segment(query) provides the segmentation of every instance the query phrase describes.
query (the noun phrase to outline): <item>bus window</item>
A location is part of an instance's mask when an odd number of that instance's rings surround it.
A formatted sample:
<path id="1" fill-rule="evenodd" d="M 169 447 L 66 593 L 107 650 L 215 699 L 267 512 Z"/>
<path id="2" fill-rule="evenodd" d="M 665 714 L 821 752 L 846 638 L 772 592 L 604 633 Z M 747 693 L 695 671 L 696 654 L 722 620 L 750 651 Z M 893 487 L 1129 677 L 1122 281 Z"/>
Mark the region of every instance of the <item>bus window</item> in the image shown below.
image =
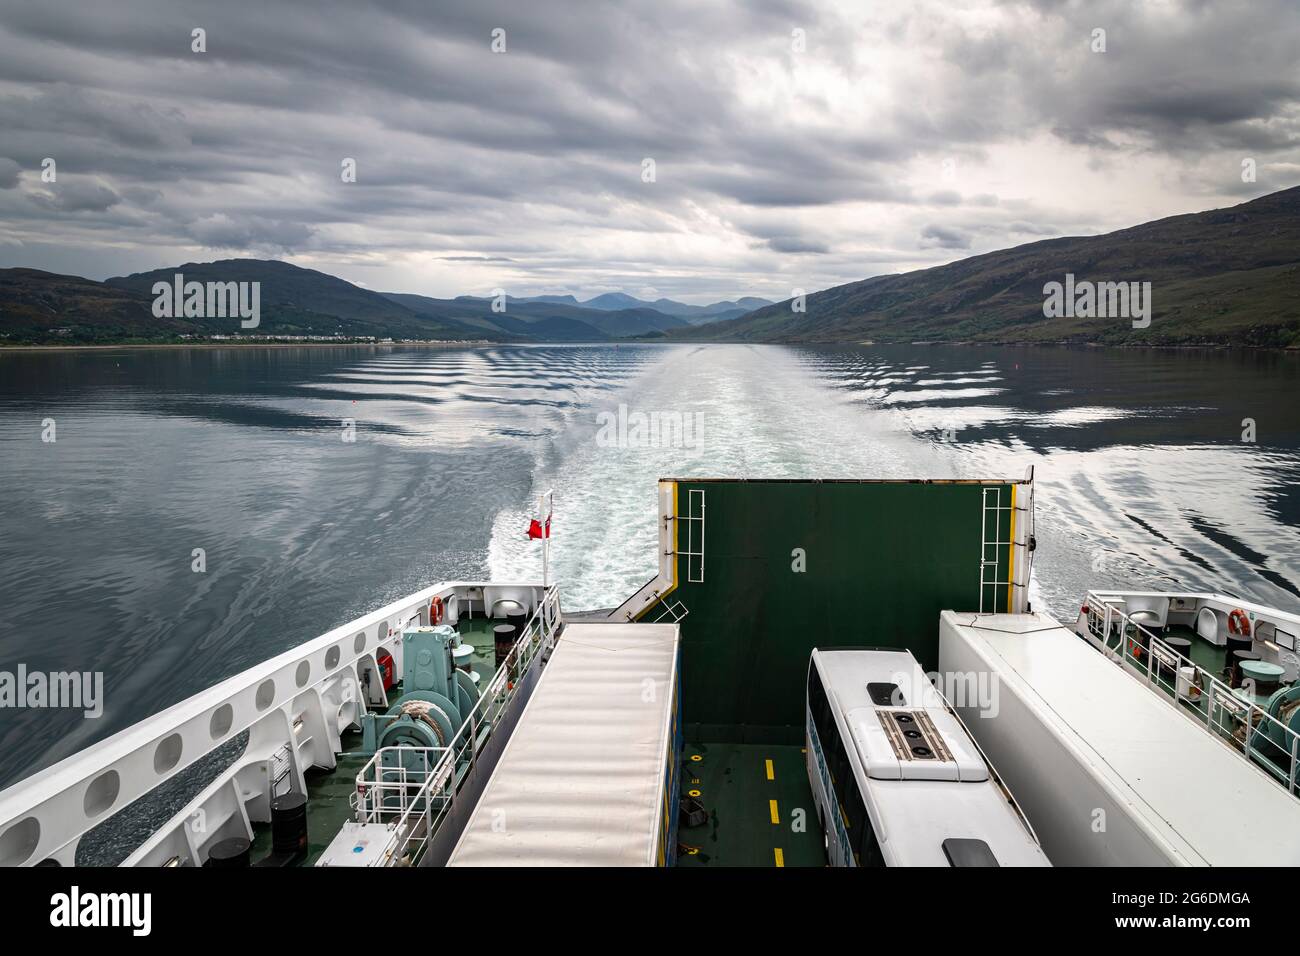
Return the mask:
<path id="1" fill-rule="evenodd" d="M 827 747 L 828 727 L 833 727 L 830 706 L 815 664 L 810 664 L 809 673 L 808 699 L 809 707 L 818 736 L 823 742 L 823 747 Z"/>
<path id="2" fill-rule="evenodd" d="M 856 781 L 851 772 L 847 772 L 841 805 L 850 844 L 854 849 L 855 861 L 859 866 L 863 865 L 861 858 L 861 842 L 863 832 L 871 830 L 865 806 Z"/>
<path id="3" fill-rule="evenodd" d="M 831 797 L 837 801 L 843 810 L 845 803 L 845 792 L 856 788 L 846 750 L 837 726 L 832 720 L 828 729 L 829 739 L 824 737 L 822 741 L 832 779 L 834 791 Z"/>
<path id="4" fill-rule="evenodd" d="M 859 867 L 885 867 L 885 862 L 874 829 L 867 820 L 859 835 L 860 841 L 856 854 Z"/>

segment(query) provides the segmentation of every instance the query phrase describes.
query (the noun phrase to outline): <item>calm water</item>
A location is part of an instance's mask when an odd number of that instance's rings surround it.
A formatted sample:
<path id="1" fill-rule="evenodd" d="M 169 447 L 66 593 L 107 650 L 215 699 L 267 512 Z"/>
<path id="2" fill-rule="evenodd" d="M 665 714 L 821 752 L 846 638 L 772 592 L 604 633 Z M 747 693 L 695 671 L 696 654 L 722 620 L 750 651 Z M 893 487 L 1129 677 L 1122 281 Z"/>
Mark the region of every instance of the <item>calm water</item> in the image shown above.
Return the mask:
<path id="1" fill-rule="evenodd" d="M 655 480 L 661 476 L 766 477 L 1011 477 L 1034 465 L 1037 479 L 1036 606 L 1069 615 L 1088 586 L 1130 585 L 1216 589 L 1300 610 L 1300 355 L 902 347 L 822 350 L 735 346 L 596 346 L 471 349 L 314 349 L 138 350 L 0 355 L 0 668 L 105 672 L 105 713 L 95 721 L 70 711 L 0 711 L 0 786 L 341 622 L 442 578 L 539 577 L 540 550 L 522 536 L 535 494 L 554 487 L 557 497 L 553 561 L 569 609 L 615 605 L 654 573 Z M 616 448 L 598 441 L 597 414 L 632 411 L 699 415 L 701 442 L 693 448 Z M 1246 418 L 1255 419 L 1257 442 L 1241 441 Z M 191 570 L 196 547 L 206 551 L 206 572 Z M 57 441 L 41 441 L 45 419 L 54 419 Z M 355 420 L 355 442 L 344 441 L 344 419 Z"/>

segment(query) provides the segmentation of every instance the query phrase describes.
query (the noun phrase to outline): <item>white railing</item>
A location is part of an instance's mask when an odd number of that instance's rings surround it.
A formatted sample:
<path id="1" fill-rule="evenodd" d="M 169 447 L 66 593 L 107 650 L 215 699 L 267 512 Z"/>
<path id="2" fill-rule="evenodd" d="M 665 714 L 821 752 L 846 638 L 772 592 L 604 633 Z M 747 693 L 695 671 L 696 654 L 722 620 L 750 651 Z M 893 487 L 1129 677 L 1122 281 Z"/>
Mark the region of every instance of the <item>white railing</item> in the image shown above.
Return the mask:
<path id="1" fill-rule="evenodd" d="M 1086 598 L 1088 631 L 1100 641 L 1108 657 L 1127 665 L 1140 678 L 1159 691 L 1171 705 L 1192 714 L 1211 732 L 1295 794 L 1300 761 L 1300 735 L 1272 716 L 1256 702 L 1238 695 L 1231 687 L 1182 654 L 1101 595 L 1090 591 Z M 1145 647 L 1137 637 L 1145 637 Z"/>
<path id="2" fill-rule="evenodd" d="M 559 590 L 554 584 L 546 589 L 545 594 L 521 635 L 484 690 L 474 707 L 445 748 L 387 747 L 378 751 L 358 774 L 352 805 L 358 822 L 387 825 L 395 831 L 395 846 L 388 859 L 389 864 L 417 864 L 429 841 L 456 802 L 460 782 L 474 767 L 480 750 L 517 695 L 520 683 L 541 654 L 554 646 L 560 625 Z"/>
<path id="3" fill-rule="evenodd" d="M 377 652 L 387 650 L 401 670 L 401 631 L 412 622 L 426 622 L 430 600 L 438 595 L 444 602 L 514 600 L 530 603 L 545 592 L 534 584 L 478 582 L 441 582 L 390 603 L 229 678 L 72 755 L 0 792 L 0 866 L 32 865 L 48 860 L 71 867 L 84 834 L 245 731 L 250 739 L 241 756 L 184 807 L 160 824 L 124 865 L 157 865 L 175 858 L 188 865 L 202 865 L 208 847 L 228 835 L 252 838 L 254 822 L 269 822 L 272 774 L 267 771 L 288 745 L 293 788 L 305 793 L 304 771 L 311 767 L 333 768 L 342 732 L 359 721 L 368 708 L 386 704 L 378 680 Z"/>

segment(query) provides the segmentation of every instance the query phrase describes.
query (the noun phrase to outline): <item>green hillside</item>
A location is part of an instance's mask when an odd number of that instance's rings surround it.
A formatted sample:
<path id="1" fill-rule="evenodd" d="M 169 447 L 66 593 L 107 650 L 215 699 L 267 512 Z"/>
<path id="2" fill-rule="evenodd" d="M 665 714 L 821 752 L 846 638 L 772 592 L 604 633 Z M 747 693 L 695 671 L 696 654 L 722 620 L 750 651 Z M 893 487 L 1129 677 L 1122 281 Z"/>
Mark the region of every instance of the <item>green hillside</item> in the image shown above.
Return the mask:
<path id="1" fill-rule="evenodd" d="M 794 312 L 790 301 L 759 309 L 741 318 L 672 334 L 673 339 L 806 343 L 890 342 L 1083 343 L 1114 345 L 1183 345 L 1300 346 L 1300 190 L 1299 186 L 1229 208 L 1167 218 L 1104 235 L 1053 239 L 1002 250 L 915 272 L 875 277 L 807 295 L 805 313 Z M 1137 329 L 1128 318 L 1045 318 L 1044 284 L 1063 281 L 1067 273 L 1091 282 L 1150 282 L 1153 306 L 1150 327 Z"/>

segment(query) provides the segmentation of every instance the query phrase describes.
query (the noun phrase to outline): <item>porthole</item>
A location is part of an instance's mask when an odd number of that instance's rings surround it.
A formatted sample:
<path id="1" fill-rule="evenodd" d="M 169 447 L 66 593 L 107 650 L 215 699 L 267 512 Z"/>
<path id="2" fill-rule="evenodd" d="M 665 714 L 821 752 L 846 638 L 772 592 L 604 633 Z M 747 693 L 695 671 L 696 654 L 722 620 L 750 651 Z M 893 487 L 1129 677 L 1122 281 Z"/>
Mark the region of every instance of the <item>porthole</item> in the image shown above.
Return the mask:
<path id="1" fill-rule="evenodd" d="M 120 776 L 116 770 L 108 770 L 95 779 L 89 786 L 86 791 L 83 802 L 83 807 L 86 817 L 92 818 L 100 815 L 113 806 L 120 792 Z"/>
<path id="2" fill-rule="evenodd" d="M 39 843 L 41 831 L 39 821 L 34 817 L 28 817 L 11 826 L 0 836 L 0 867 L 17 867 L 27 862 L 35 851 Z"/>
<path id="3" fill-rule="evenodd" d="M 213 740 L 217 740 L 225 736 L 233 726 L 233 708 L 231 704 L 227 703 L 222 705 L 213 712 L 210 722 L 210 734 Z"/>
<path id="4" fill-rule="evenodd" d="M 160 742 L 155 751 L 153 762 L 155 772 L 159 774 L 167 773 L 178 764 L 183 750 L 183 739 L 179 733 L 173 733 Z"/>
<path id="5" fill-rule="evenodd" d="M 276 691 L 274 679 L 268 679 L 258 686 L 255 696 L 255 705 L 258 712 L 263 711 L 270 707 L 274 701 Z"/>

